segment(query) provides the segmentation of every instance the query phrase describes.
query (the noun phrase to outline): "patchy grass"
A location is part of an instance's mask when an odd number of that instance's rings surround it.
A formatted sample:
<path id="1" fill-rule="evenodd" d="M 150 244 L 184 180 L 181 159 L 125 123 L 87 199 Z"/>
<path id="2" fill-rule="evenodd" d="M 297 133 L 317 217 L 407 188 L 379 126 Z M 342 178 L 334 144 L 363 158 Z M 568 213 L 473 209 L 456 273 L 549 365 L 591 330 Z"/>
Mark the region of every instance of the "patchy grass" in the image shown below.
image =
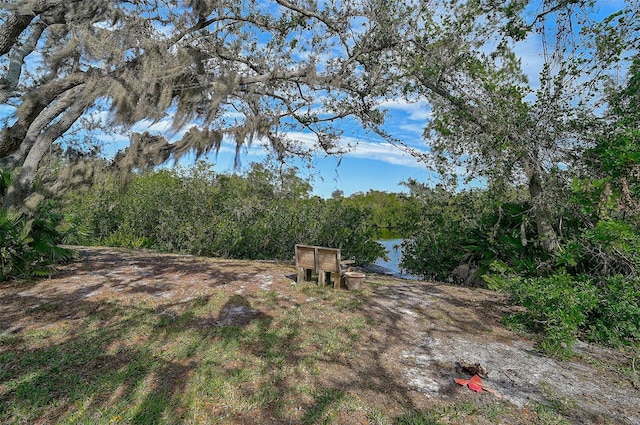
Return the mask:
<path id="1" fill-rule="evenodd" d="M 106 256 L 104 276 L 89 265 L 73 267 L 59 277 L 33 285 L 13 283 L 0 288 L 0 340 L 0 424 L 49 423 L 72 424 L 239 424 L 251 423 L 342 424 L 559 423 L 575 414 L 575 403 L 549 390 L 550 403 L 522 410 L 506 402 L 463 392 L 452 383 L 449 398 L 433 399 L 415 392 L 404 383 L 406 376 L 392 363 L 401 349 L 414 342 L 391 316 L 387 322 L 371 313 L 379 306 L 370 299 L 370 289 L 352 292 L 307 284 L 295 285 L 283 275 L 279 282 L 261 278 L 273 264 L 251 265 L 241 262 L 218 265 L 208 278 L 193 278 L 182 269 L 169 270 L 167 261 L 157 266 L 167 273 L 165 277 L 147 274 L 142 263 L 127 263 L 129 277 L 113 276 L 117 258 Z M 370 278 L 371 288 L 389 286 L 388 278 Z M 168 276 L 172 274 L 180 282 L 186 282 L 180 293 Z"/>
<path id="2" fill-rule="evenodd" d="M 353 346 L 365 328 L 365 322 L 360 316 L 335 316 L 319 322 L 312 317 L 338 311 L 331 304 L 311 306 L 304 314 L 295 309 L 277 315 L 258 318 L 244 325 L 200 326 L 200 321 L 206 321 L 212 311 L 219 310 L 219 301 L 198 299 L 181 305 L 182 314 L 170 315 L 144 305 L 121 308 L 117 303 L 99 302 L 70 319 L 65 318 L 70 311 L 59 309 L 57 318 L 47 316 L 50 325 L 25 332 L 19 336 L 3 337 L 0 345 L 3 384 L 0 390 L 0 421 L 4 423 L 32 423 L 46 418 L 61 423 L 130 424 L 173 423 L 228 423 L 248 421 L 253 418 L 261 422 L 329 423 L 354 410 L 366 411 L 368 406 L 342 390 L 316 382 L 322 359 L 349 359 L 354 357 Z M 266 294 L 247 301 L 231 295 L 229 302 L 262 311 L 263 305 L 271 305 L 273 296 Z M 341 294 L 326 293 L 340 304 Z"/>

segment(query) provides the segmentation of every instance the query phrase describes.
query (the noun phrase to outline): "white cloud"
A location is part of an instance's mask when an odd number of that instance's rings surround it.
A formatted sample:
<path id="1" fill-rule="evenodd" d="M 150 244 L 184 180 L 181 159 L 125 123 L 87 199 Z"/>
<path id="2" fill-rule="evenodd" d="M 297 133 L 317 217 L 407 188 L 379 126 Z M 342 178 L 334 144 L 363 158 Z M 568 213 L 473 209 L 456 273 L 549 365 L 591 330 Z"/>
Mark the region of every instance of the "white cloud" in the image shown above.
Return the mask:
<path id="1" fill-rule="evenodd" d="M 393 99 L 384 101 L 380 105 L 382 109 L 403 111 L 407 115 L 406 119 L 415 121 L 426 122 L 433 116 L 430 106 L 426 100 L 409 101 L 402 98 Z"/>
<path id="2" fill-rule="evenodd" d="M 539 87 L 539 76 L 544 64 L 542 41 L 539 34 L 530 34 L 525 40 L 519 43 L 514 46 L 514 52 L 521 60 L 522 69 L 529 80 L 529 84 L 534 90 Z"/>
<path id="3" fill-rule="evenodd" d="M 365 159 L 375 160 L 395 165 L 417 168 L 424 168 L 425 164 L 419 161 L 408 153 L 386 142 L 380 143 L 364 142 L 360 141 L 351 152 L 346 155 L 348 156 Z M 428 154 L 424 151 L 419 151 L 419 153 Z"/>
<path id="4" fill-rule="evenodd" d="M 346 150 L 345 157 L 359 158 L 379 161 L 394 165 L 418 168 L 424 168 L 424 163 L 422 163 L 408 153 L 393 145 L 387 142 L 368 141 L 363 139 L 351 137 L 343 137 L 338 141 L 339 145 Z M 317 138 L 313 133 L 292 132 L 286 134 L 290 139 L 298 142 L 304 147 L 308 149 L 317 149 Z M 429 152 L 422 150 L 418 150 L 418 153 L 425 154 Z"/>
<path id="5" fill-rule="evenodd" d="M 424 133 L 425 124 L 421 124 L 417 123 L 413 124 L 409 123 L 404 123 L 406 124 L 402 124 L 398 125 L 398 129 L 400 129 L 410 133 L 414 133 L 420 136 Z"/>
<path id="6" fill-rule="evenodd" d="M 300 143 L 301 147 L 310 150 L 314 150 L 318 145 L 318 139 L 316 135 L 312 133 L 294 132 L 288 132 L 285 136 L 294 141 Z"/>
<path id="7" fill-rule="evenodd" d="M 162 133 L 173 132 L 172 125 L 172 120 L 169 118 L 165 118 L 155 123 L 151 120 L 143 120 L 138 122 L 130 129 L 134 132 L 139 132 Z M 188 128 L 177 131 L 182 134 L 188 130 Z"/>

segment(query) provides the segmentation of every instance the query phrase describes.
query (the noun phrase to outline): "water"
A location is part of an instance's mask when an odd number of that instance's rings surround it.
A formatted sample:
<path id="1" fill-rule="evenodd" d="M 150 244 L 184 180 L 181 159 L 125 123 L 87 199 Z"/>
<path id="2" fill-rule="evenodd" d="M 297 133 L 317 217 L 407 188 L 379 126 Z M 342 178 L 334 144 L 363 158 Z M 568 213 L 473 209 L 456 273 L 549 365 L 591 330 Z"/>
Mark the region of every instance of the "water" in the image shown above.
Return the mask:
<path id="1" fill-rule="evenodd" d="M 386 261 L 379 259 L 375 262 L 372 268 L 375 272 L 394 276 L 406 279 L 418 279 L 418 277 L 413 275 L 407 274 L 402 271 L 399 266 L 402 256 L 400 247 L 404 239 L 387 239 L 376 241 L 385 247 L 389 260 Z"/>

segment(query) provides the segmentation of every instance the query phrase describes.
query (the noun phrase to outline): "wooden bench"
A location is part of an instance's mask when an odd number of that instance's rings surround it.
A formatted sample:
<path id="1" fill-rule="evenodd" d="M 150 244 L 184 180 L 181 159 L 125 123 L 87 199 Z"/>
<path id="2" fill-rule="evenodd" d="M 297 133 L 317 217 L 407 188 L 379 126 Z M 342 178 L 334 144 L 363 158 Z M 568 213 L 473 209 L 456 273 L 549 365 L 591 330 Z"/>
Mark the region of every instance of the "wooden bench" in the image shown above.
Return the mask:
<path id="1" fill-rule="evenodd" d="M 348 261 L 341 262 L 340 253 L 340 249 L 306 245 L 295 244 L 295 258 L 297 273 L 297 282 L 299 283 L 305 280 L 310 280 L 313 272 L 318 273 L 318 284 L 324 284 L 326 280 L 326 274 L 329 273 L 330 282 L 332 282 L 335 289 L 339 289 L 343 267 L 354 262 Z"/>

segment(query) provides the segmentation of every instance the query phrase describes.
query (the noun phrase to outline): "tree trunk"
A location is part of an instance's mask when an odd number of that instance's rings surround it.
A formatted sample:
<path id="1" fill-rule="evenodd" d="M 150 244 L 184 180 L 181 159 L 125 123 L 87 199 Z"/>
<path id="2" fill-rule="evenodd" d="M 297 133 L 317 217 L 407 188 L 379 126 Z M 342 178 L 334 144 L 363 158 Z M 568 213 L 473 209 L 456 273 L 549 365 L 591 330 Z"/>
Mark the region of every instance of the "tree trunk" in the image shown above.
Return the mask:
<path id="1" fill-rule="evenodd" d="M 11 48 L 15 45 L 17 39 L 20 35 L 29 25 L 36 15 L 24 15 L 14 14 L 9 16 L 0 28 L 0 56 L 7 54 Z"/>
<path id="2" fill-rule="evenodd" d="M 555 253 L 559 247 L 559 243 L 557 234 L 551 223 L 551 214 L 547 199 L 545 199 L 542 181 L 542 170 L 539 162 L 536 157 L 531 160 L 525 161 L 524 168 L 528 181 L 528 188 L 539 240 L 542 247 L 547 253 Z"/>
<path id="3" fill-rule="evenodd" d="M 78 2 L 79 0 L 32 0 L 27 2 L 23 1 L 22 4 L 16 5 L 12 14 L 6 18 L 5 22 L 0 27 L 0 56 L 7 54 L 16 43 L 19 37 L 28 27 L 37 16 L 50 11 L 55 8 Z"/>
<path id="4" fill-rule="evenodd" d="M 39 22 L 31 27 L 29 36 L 26 42 L 18 47 L 13 48 L 8 55 L 8 66 L 4 78 L 0 78 L 0 104 L 4 104 L 14 95 L 22 73 L 22 69 L 25 63 L 25 58 L 34 51 L 41 36 L 46 28 L 46 24 Z"/>
<path id="5" fill-rule="evenodd" d="M 34 119 L 27 132 L 22 142 L 16 151 L 9 155 L 0 159 L 0 166 L 4 168 L 13 169 L 21 166 L 41 133 L 58 117 L 62 114 L 72 105 L 80 91 L 81 85 L 70 90 L 63 96 L 43 111 Z"/>

